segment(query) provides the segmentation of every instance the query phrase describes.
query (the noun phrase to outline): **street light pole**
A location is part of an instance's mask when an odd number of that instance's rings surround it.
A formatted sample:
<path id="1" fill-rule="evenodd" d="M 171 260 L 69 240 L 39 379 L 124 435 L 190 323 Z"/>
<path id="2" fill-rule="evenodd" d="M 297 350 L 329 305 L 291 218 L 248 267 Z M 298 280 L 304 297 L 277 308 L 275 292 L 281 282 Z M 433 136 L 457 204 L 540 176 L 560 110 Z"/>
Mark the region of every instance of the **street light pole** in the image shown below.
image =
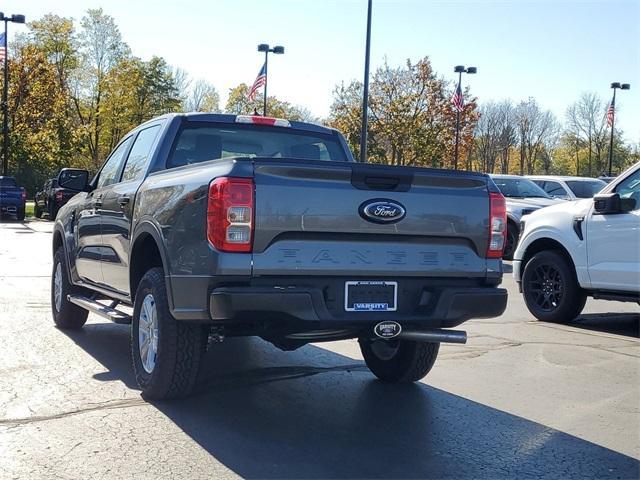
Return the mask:
<path id="1" fill-rule="evenodd" d="M 372 4 L 372 0 L 368 0 L 367 26 L 365 52 L 365 63 L 363 97 L 361 131 L 360 162 L 367 162 L 367 142 L 368 120 L 368 106 L 369 84 L 370 47 L 371 26 Z"/>
<path id="2" fill-rule="evenodd" d="M 455 142 L 454 165 L 454 169 L 457 170 L 459 151 L 459 142 L 460 120 L 460 110 L 456 108 L 456 130 Z M 459 80 L 457 90 L 461 92 L 461 75 L 463 70 L 459 70 Z"/>
<path id="3" fill-rule="evenodd" d="M 614 135 L 615 109 L 616 89 L 626 90 L 630 90 L 630 84 L 620 84 L 619 82 L 615 82 L 611 83 L 611 87 L 614 91 L 611 106 L 611 127 L 610 142 L 609 155 L 608 176 L 612 176 L 613 145 Z"/>
<path id="4" fill-rule="evenodd" d="M 267 115 L 267 94 L 268 72 L 268 53 L 280 54 L 284 54 L 284 46 L 276 46 L 272 48 L 267 44 L 258 44 L 258 52 L 264 52 L 265 54 L 264 72 L 265 78 L 263 97 L 263 116 Z"/>
<path id="5" fill-rule="evenodd" d="M 0 20 L 4 22 L 4 65 L 3 72 L 4 76 L 3 81 L 2 109 L 3 117 L 3 136 L 2 159 L 2 172 L 5 177 L 8 173 L 8 145 L 9 141 L 8 114 L 8 47 L 7 49 L 8 39 L 7 35 L 8 31 L 8 22 L 20 23 L 25 24 L 25 15 L 14 14 L 9 17 L 0 12 Z"/>
<path id="6" fill-rule="evenodd" d="M 463 104 L 462 92 L 461 85 L 461 79 L 462 73 L 473 74 L 477 73 L 477 67 L 470 67 L 466 68 L 461 65 L 457 65 L 459 66 L 454 67 L 454 72 L 459 74 L 459 81 L 456 90 L 454 94 L 454 99 L 459 96 L 458 100 L 460 105 L 459 109 L 456 105 L 456 117 L 455 140 L 454 163 L 454 169 L 458 169 L 459 145 L 460 123 L 460 116 Z"/>

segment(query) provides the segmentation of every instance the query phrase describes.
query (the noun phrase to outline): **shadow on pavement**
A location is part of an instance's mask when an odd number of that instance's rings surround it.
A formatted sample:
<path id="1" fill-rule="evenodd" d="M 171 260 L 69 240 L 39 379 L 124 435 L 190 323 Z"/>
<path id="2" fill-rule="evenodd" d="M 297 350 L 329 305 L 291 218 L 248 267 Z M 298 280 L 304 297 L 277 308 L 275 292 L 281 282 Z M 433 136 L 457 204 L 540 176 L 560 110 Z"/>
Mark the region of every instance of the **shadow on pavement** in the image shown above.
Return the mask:
<path id="1" fill-rule="evenodd" d="M 640 338 L 640 313 L 636 314 L 632 313 L 603 313 L 601 314 L 583 314 L 575 320 L 569 323 L 570 326 L 587 330 L 602 332 L 627 336 L 635 338 Z"/>
<path id="2" fill-rule="evenodd" d="M 284 353 L 257 339 L 229 339 L 222 344 L 214 344 L 205 357 L 198 393 L 189 399 L 171 402 L 153 402 L 155 406 L 211 455 L 243 478 L 511 478 L 541 477 L 552 478 L 638 478 L 640 462 L 630 457 L 534 422 L 424 384 L 388 385 L 374 379 L 362 363 L 315 346 L 307 346 L 294 352 Z M 71 339 L 105 366 L 109 372 L 95 376 L 100 380 L 122 380 L 128 387 L 135 388 L 128 352 L 128 327 L 108 324 L 88 324 L 83 331 L 68 334 Z"/>

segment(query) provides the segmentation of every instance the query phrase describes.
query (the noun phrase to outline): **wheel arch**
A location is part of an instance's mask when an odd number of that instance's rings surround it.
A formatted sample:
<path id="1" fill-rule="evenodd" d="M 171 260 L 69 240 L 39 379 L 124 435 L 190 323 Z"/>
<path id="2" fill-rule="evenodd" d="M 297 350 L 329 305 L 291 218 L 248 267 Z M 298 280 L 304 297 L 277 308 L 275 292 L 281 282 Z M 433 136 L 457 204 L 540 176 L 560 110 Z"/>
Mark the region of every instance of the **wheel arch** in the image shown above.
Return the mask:
<path id="1" fill-rule="evenodd" d="M 162 268 L 166 277 L 169 276 L 168 262 L 162 237 L 158 229 L 153 223 L 146 221 L 137 225 L 133 241 L 131 245 L 129 261 L 129 284 L 131 301 L 133 302 L 138 285 L 141 279 L 150 268 L 157 267 Z M 170 308 L 173 308 L 173 299 L 170 281 L 166 281 L 167 292 Z"/>
<path id="2" fill-rule="evenodd" d="M 535 240 L 527 247 L 521 262 L 520 267 L 519 277 L 522 278 L 526 264 L 539 252 L 547 250 L 556 251 L 562 254 L 568 261 L 576 276 L 577 276 L 577 272 L 575 263 L 569 251 L 558 241 L 547 237 L 543 237 Z"/>

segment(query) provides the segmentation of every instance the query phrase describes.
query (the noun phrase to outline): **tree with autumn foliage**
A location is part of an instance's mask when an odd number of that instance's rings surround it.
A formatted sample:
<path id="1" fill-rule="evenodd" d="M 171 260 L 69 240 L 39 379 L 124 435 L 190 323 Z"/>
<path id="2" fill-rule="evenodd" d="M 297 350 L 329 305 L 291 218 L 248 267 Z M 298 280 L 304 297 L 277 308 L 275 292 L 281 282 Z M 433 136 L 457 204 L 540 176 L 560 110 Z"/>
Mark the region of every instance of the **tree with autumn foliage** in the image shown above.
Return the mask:
<path id="1" fill-rule="evenodd" d="M 239 85 L 230 89 L 226 105 L 225 112 L 233 114 L 252 114 L 256 112 L 261 115 L 263 111 L 263 96 L 259 93 L 251 102 L 248 98 L 248 94 L 251 88 L 246 84 L 242 83 Z M 308 109 L 280 100 L 273 96 L 268 96 L 267 101 L 267 112 L 270 117 L 284 118 L 289 120 L 314 122 L 317 121 Z"/>
<path id="2" fill-rule="evenodd" d="M 452 167 L 455 142 L 455 113 L 450 102 L 452 87 L 435 73 L 427 56 L 414 64 L 409 59 L 403 67 L 392 67 L 386 62 L 373 73 L 370 83 L 369 105 L 370 109 L 368 139 L 368 161 L 378 163 L 438 167 Z M 362 108 L 362 84 L 355 80 L 347 84 L 341 83 L 335 89 L 328 123 L 345 134 L 348 142 L 355 155 L 359 157 L 360 132 Z M 465 94 L 465 108 L 461 113 L 460 158 L 466 158 L 473 141 L 473 133 L 478 117 L 476 101 L 466 89 Z"/>

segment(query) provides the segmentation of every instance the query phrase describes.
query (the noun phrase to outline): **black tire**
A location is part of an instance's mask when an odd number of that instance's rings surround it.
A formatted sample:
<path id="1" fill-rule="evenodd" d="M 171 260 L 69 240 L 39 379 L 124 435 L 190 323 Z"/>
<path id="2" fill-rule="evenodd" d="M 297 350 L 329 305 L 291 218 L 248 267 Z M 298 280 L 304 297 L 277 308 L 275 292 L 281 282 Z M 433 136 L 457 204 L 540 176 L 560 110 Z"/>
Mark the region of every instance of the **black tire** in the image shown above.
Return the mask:
<path id="1" fill-rule="evenodd" d="M 587 296 L 585 291 L 579 286 L 574 268 L 563 253 L 556 251 L 542 251 L 533 256 L 525 265 L 522 280 L 523 295 L 528 309 L 538 320 L 550 322 L 570 322 L 580 315 L 585 305 Z"/>
<path id="2" fill-rule="evenodd" d="M 53 221 L 56 218 L 58 210 L 55 205 L 56 204 L 50 204 L 48 208 L 48 212 L 49 220 Z"/>
<path id="3" fill-rule="evenodd" d="M 42 217 L 42 210 L 38 207 L 37 202 L 36 205 L 34 207 L 34 216 L 39 219 Z"/>
<path id="4" fill-rule="evenodd" d="M 54 255 L 51 286 L 51 302 L 53 319 L 57 327 L 61 329 L 81 329 L 87 321 L 88 311 L 72 303 L 67 300 L 67 295 L 81 292 L 81 290 L 70 283 L 64 251 L 64 247 L 59 247 L 56 251 Z M 60 266 L 61 284 L 61 295 L 59 309 L 56 304 L 55 291 L 55 279 L 58 266 Z"/>
<path id="5" fill-rule="evenodd" d="M 20 221 L 24 221 L 25 217 L 25 207 L 21 207 L 23 208 L 17 210 L 16 217 L 17 220 Z"/>
<path id="6" fill-rule="evenodd" d="M 417 381 L 425 377 L 434 365 L 438 354 L 440 344 L 402 340 L 380 340 L 360 339 L 359 342 L 361 351 L 367 366 L 375 376 L 384 381 L 396 383 L 409 383 Z M 380 355 L 380 347 L 384 348 L 389 347 L 389 355 Z"/>
<path id="7" fill-rule="evenodd" d="M 503 260 L 512 260 L 517 246 L 519 235 L 518 229 L 510 220 L 507 224 L 507 231 L 506 242 L 503 254 Z"/>
<path id="8" fill-rule="evenodd" d="M 144 398 L 151 399 L 164 399 L 184 397 L 191 393 L 196 382 L 201 360 L 205 350 L 208 331 L 203 325 L 178 321 L 173 318 L 170 312 L 167 297 L 163 268 L 152 268 L 143 276 L 136 291 L 131 329 L 131 353 L 135 376 Z M 151 294 L 155 309 L 157 330 L 155 334 L 157 350 L 152 368 L 148 371 L 144 367 L 140 347 L 140 326 L 143 304 Z"/>

